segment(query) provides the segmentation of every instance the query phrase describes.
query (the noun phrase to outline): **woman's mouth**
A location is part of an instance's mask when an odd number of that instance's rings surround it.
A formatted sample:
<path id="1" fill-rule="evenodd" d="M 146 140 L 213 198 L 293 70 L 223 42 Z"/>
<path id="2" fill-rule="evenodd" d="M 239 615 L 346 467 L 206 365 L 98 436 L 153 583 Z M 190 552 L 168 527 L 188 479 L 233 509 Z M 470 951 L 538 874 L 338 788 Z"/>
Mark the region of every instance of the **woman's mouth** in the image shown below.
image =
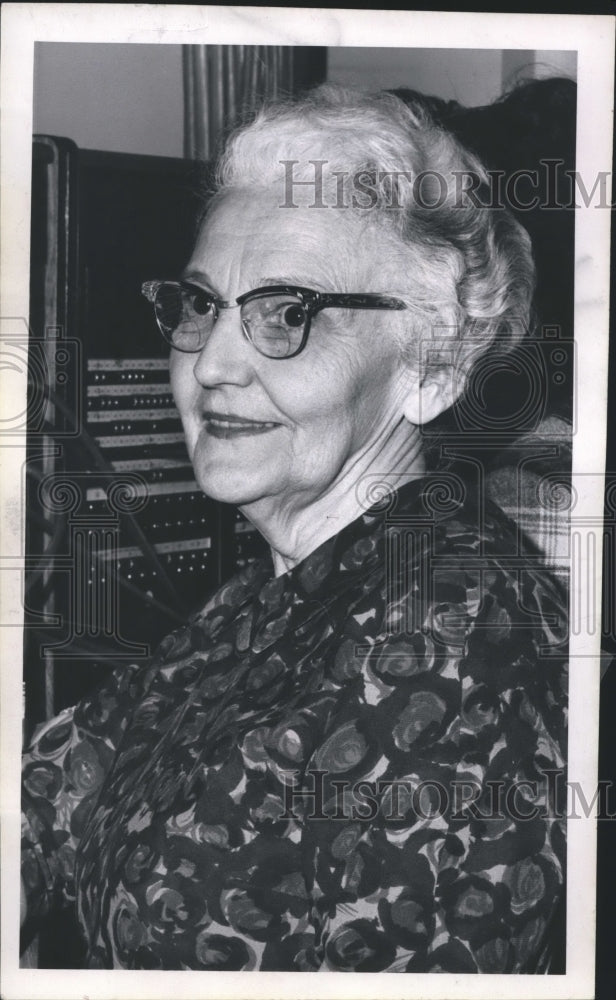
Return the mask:
<path id="1" fill-rule="evenodd" d="M 207 432 L 211 436 L 219 438 L 231 438 L 241 436 L 266 433 L 281 425 L 273 422 L 257 421 L 231 414 L 225 414 L 209 411 L 205 411 L 203 417 Z"/>

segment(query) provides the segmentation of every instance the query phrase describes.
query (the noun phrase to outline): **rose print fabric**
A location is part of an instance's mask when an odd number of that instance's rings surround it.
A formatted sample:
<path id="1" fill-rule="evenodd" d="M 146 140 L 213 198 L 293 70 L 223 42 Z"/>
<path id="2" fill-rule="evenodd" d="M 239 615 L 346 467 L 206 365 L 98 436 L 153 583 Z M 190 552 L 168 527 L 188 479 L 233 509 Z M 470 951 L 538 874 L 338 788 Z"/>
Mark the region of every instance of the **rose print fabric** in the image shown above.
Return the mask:
<path id="1" fill-rule="evenodd" d="M 558 818 L 556 784 L 565 753 L 567 623 L 563 596 L 532 554 L 521 552 L 514 528 L 495 507 L 480 510 L 470 494 L 446 502 L 428 479 L 406 485 L 347 526 L 286 575 L 274 579 L 270 560 L 258 561 L 229 582 L 188 625 L 166 638 L 149 665 L 116 672 L 91 696 L 40 729 L 24 763 L 23 873 L 32 914 L 75 901 L 92 968 L 303 971 L 542 972 L 549 927 L 564 884 L 564 821 Z"/>

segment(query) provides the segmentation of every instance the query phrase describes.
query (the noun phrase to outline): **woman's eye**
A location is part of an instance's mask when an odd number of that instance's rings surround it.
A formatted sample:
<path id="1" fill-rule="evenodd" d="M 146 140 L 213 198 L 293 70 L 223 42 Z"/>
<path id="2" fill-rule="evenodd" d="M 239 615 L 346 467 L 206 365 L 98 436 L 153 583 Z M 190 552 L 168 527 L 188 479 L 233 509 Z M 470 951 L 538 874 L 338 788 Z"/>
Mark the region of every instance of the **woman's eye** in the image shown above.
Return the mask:
<path id="1" fill-rule="evenodd" d="M 268 302 L 261 303 L 260 311 L 261 321 L 266 322 L 268 325 L 292 328 L 300 327 L 304 324 L 305 318 L 305 310 L 303 305 L 295 301 L 282 301 L 274 299 Z"/>
<path id="2" fill-rule="evenodd" d="M 213 304 L 213 300 L 211 296 L 203 292 L 198 292 L 191 296 L 191 304 L 193 312 L 199 315 L 206 315 L 211 309 Z"/>
<path id="3" fill-rule="evenodd" d="M 304 325 L 305 315 L 303 306 L 294 304 L 284 308 L 283 321 L 288 327 L 298 327 Z"/>

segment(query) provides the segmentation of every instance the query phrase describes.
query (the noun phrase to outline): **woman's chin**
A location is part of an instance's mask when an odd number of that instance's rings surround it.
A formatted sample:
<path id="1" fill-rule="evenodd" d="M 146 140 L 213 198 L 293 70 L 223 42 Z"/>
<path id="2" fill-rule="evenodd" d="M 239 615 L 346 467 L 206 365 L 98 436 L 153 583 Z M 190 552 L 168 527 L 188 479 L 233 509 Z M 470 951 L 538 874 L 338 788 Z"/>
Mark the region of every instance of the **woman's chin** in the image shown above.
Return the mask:
<path id="1" fill-rule="evenodd" d="M 194 448 L 189 451 L 196 481 L 203 493 L 214 500 L 239 506 L 253 503 L 276 492 L 276 481 L 280 479 L 280 466 L 270 448 L 258 447 L 261 439 L 257 436 L 248 448 L 244 439 L 228 441 L 215 439 L 205 432 L 199 436 Z"/>
<path id="2" fill-rule="evenodd" d="M 251 474 L 251 470 L 245 468 L 241 470 L 235 469 L 224 469 L 206 464 L 202 467 L 195 467 L 195 478 L 199 487 L 205 495 L 214 500 L 237 506 L 244 506 L 255 502 L 267 495 L 269 491 L 263 479 L 262 469 Z"/>

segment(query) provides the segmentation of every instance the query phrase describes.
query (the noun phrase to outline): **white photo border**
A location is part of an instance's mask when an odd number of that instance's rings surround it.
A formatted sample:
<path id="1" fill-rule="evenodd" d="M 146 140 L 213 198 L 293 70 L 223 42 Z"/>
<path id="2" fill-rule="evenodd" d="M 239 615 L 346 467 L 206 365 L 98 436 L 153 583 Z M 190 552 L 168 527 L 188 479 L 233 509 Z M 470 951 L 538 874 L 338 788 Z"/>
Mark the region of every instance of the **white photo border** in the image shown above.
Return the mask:
<path id="1" fill-rule="evenodd" d="M 28 322 L 30 191 L 34 43 L 43 41 L 152 44 L 260 44 L 397 47 L 408 37 L 410 48 L 438 48 L 576 50 L 578 67 L 577 169 L 585 179 L 611 169 L 615 20 L 609 16 L 585 15 L 390 11 L 193 6 L 185 5 L 11 3 L 3 5 L 1 81 L 2 105 L 2 193 L 1 326 Z M 423 998 L 585 998 L 594 995 L 595 821 L 592 816 L 568 823 L 567 973 L 561 976 L 392 975 L 387 973 L 322 973 L 297 979 L 298 973 L 104 972 L 19 969 L 18 951 L 19 753 L 21 727 L 21 681 L 23 521 L 20 478 L 25 456 L 25 439 L 18 437 L 0 445 L 3 518 L 0 551 L 0 588 L 2 669 L 2 869 L 3 875 L 2 996 L 9 1000 L 130 997 L 135 998 L 251 997 L 273 999 L 299 993 L 302 997 Z M 575 337 L 585 337 L 584 349 L 577 351 L 576 405 L 579 424 L 573 442 L 573 475 L 579 485 L 576 514 L 595 527 L 603 512 L 603 475 L 605 457 L 608 337 L 610 212 L 592 205 L 576 210 Z M 571 636 L 569 776 L 585 789 L 596 788 L 600 631 L 588 628 L 585 634 Z M 9 420 L 17 407 L 25 408 L 25 384 L 5 378 L 0 403 L 0 419 Z M 601 594 L 600 565 L 591 584 Z"/>

